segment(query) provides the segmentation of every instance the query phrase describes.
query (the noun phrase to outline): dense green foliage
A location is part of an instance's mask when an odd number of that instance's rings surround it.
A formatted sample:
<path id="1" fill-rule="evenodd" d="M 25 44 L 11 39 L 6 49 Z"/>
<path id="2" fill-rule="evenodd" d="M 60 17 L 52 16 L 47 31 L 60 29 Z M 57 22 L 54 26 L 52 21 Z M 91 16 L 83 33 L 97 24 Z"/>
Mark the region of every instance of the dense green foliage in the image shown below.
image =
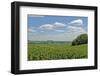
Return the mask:
<path id="1" fill-rule="evenodd" d="M 75 45 L 86 44 L 88 43 L 88 38 L 87 34 L 82 34 L 77 37 L 77 38 L 72 41 L 72 45 Z"/>
<path id="2" fill-rule="evenodd" d="M 34 60 L 49 60 L 64 59 L 74 59 L 87 58 L 88 53 L 87 52 L 87 44 L 81 45 L 73 46 L 70 44 L 65 43 L 59 44 L 60 43 L 56 44 L 58 43 L 52 44 L 38 43 L 40 44 L 35 43 L 31 44 L 33 43 L 30 44 L 29 42 L 28 47 L 28 60 L 31 60 L 29 61 Z"/>

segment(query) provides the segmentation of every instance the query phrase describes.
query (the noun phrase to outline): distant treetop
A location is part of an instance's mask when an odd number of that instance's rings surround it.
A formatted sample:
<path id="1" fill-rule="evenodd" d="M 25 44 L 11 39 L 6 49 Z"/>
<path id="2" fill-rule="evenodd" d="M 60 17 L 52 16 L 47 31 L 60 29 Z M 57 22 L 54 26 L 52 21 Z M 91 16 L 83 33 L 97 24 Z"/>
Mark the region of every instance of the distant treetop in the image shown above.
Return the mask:
<path id="1" fill-rule="evenodd" d="M 86 44 L 88 43 L 88 35 L 86 34 L 82 34 L 80 35 L 75 39 L 72 41 L 72 45 L 75 45 Z"/>

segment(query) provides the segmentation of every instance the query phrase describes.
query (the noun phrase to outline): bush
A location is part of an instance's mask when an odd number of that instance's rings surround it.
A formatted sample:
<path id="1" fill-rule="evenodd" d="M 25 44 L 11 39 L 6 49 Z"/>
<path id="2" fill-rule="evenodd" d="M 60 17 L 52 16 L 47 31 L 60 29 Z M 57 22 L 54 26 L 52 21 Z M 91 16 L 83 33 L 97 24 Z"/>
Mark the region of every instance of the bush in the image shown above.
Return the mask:
<path id="1" fill-rule="evenodd" d="M 88 35 L 86 34 L 82 34 L 80 35 L 75 39 L 72 41 L 72 45 L 75 45 L 86 44 L 88 43 Z"/>

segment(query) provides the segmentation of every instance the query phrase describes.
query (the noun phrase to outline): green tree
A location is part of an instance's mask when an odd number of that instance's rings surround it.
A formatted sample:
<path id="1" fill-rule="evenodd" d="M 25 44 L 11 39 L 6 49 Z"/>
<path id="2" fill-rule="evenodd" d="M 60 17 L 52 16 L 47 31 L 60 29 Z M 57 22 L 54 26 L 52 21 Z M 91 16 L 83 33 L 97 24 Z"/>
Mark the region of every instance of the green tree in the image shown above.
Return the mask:
<path id="1" fill-rule="evenodd" d="M 80 35 L 75 39 L 72 41 L 72 45 L 75 45 L 86 44 L 88 43 L 88 35 L 86 34 L 82 34 Z"/>

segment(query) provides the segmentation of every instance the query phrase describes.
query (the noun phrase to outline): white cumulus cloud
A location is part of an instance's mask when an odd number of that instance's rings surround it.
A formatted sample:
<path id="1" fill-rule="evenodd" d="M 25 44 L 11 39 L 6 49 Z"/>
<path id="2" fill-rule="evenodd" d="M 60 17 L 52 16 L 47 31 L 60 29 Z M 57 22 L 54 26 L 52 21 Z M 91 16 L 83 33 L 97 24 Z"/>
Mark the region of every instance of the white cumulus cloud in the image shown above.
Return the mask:
<path id="1" fill-rule="evenodd" d="M 78 20 L 74 20 L 70 22 L 68 28 L 68 32 L 72 32 L 71 33 L 79 35 L 79 34 L 86 33 L 86 32 L 83 27 L 83 21 L 80 19 L 76 19 Z"/>
<path id="2" fill-rule="evenodd" d="M 76 19 L 78 20 L 74 20 L 69 23 L 69 25 L 77 27 L 81 27 L 83 25 L 83 21 L 80 19 Z"/>
<path id="3" fill-rule="evenodd" d="M 64 28 L 66 25 L 62 23 L 58 22 L 56 22 L 52 25 L 54 25 L 54 28 Z"/>
<path id="4" fill-rule="evenodd" d="M 45 25 L 41 25 L 40 28 L 40 29 L 45 30 L 53 30 L 53 28 L 54 28 L 52 24 L 43 24 Z"/>
<path id="5" fill-rule="evenodd" d="M 58 22 L 56 22 L 52 24 L 45 24 L 40 26 L 39 28 L 43 30 L 53 30 L 60 29 L 66 27 L 66 25 L 62 23 Z"/>

